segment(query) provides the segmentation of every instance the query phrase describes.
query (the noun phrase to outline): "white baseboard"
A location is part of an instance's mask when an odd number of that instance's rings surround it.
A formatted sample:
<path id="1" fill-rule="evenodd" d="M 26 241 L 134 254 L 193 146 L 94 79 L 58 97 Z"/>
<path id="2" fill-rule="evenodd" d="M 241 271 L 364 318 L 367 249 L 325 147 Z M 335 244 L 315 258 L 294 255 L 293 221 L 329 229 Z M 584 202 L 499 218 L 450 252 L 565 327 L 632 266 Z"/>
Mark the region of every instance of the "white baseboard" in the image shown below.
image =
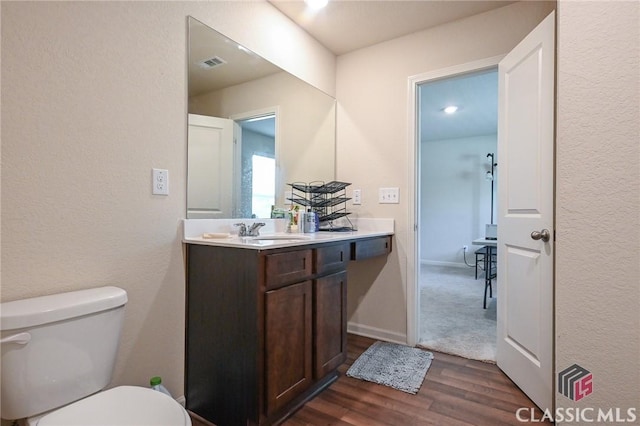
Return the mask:
<path id="1" fill-rule="evenodd" d="M 184 407 L 186 407 L 186 399 L 184 395 L 177 398 L 176 399 L 177 402 Z"/>
<path id="2" fill-rule="evenodd" d="M 406 334 L 399 333 L 374 327 L 372 327 L 352 322 L 348 322 L 347 327 L 347 331 L 350 333 L 375 339 L 385 341 L 402 344 L 407 344 L 407 338 Z"/>
<path id="3" fill-rule="evenodd" d="M 444 266 L 462 268 L 472 268 L 473 266 L 466 265 L 465 263 L 451 262 L 441 261 L 427 260 L 423 259 L 419 262 L 423 265 L 440 266 Z"/>

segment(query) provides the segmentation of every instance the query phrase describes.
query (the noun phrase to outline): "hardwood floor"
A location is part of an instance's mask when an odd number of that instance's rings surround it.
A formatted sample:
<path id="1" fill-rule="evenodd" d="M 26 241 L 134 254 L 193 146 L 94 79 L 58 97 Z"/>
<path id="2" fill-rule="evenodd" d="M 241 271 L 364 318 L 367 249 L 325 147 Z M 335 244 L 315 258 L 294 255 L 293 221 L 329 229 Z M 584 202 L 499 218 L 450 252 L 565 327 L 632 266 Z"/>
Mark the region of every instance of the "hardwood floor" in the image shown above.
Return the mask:
<path id="1" fill-rule="evenodd" d="M 512 425 L 520 424 L 515 414 L 518 407 L 536 407 L 495 365 L 434 352 L 434 360 L 417 395 L 413 395 L 384 386 L 347 377 L 345 373 L 350 365 L 376 340 L 349 334 L 348 339 L 348 359 L 339 369 L 341 374 L 339 379 L 317 397 L 310 401 L 283 424 L 287 426 L 310 425 L 353 425 L 364 426 L 387 425 L 397 426 L 420 425 Z M 542 412 L 535 408 L 537 420 L 542 417 Z"/>
<path id="2" fill-rule="evenodd" d="M 515 414 L 518 407 L 536 407 L 495 365 L 434 352 L 434 359 L 418 394 L 413 395 L 384 386 L 347 377 L 345 373 L 351 364 L 376 340 L 352 334 L 348 335 L 348 360 L 339 368 L 340 378 L 284 422 L 283 426 L 318 425 L 368 426 L 455 425 L 467 425 L 484 426 L 521 424 Z M 210 425 L 193 417 L 193 426 Z M 535 408 L 535 418 L 540 419 L 543 412 Z M 536 424 L 551 424 L 547 422 L 536 422 Z"/>

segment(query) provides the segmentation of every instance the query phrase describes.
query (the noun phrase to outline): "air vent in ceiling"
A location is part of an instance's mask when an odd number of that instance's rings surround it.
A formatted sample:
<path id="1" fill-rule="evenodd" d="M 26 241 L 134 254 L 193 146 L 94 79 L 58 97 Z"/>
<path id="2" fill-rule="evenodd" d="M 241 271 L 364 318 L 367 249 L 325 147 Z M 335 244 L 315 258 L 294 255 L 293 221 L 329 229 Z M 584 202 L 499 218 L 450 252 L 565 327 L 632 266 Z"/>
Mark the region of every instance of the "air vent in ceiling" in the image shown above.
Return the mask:
<path id="1" fill-rule="evenodd" d="M 199 63 L 199 66 L 205 69 L 210 69 L 226 64 L 227 62 L 223 59 L 218 56 L 214 56 L 214 57 L 204 60 Z"/>

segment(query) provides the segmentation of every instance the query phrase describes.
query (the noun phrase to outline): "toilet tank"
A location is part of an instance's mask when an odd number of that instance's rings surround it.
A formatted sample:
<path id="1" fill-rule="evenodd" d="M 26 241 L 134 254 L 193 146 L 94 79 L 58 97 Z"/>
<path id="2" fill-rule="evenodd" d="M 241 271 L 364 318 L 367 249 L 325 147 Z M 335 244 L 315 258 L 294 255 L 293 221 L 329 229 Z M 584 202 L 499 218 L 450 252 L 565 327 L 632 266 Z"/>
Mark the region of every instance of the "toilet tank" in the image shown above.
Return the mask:
<path id="1" fill-rule="evenodd" d="M 8 302 L 0 304 L 1 392 L 0 416 L 4 419 L 16 419 L 28 417 L 54 409 L 75 401 L 103 389 L 109 384 L 114 367 L 124 316 L 124 307 L 127 301 L 127 294 L 123 289 L 109 286 Z"/>

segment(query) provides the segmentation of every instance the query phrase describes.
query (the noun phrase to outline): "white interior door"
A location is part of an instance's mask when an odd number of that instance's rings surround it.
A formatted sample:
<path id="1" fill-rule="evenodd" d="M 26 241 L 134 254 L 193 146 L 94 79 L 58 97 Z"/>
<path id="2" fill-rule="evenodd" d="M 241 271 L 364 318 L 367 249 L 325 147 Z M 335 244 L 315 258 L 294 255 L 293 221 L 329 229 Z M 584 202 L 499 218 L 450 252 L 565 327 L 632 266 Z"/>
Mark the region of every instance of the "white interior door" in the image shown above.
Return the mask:
<path id="1" fill-rule="evenodd" d="M 497 364 L 541 409 L 552 408 L 553 388 L 553 261 L 554 229 L 553 217 L 554 147 L 554 63 L 555 13 L 552 13 L 499 63 L 498 194 L 498 279 Z M 539 237 L 544 229 L 549 233 L 549 239 Z"/>
<path id="2" fill-rule="evenodd" d="M 188 139 L 188 164 L 187 177 L 188 181 L 187 204 L 187 218 L 231 218 L 233 210 L 234 162 L 234 121 L 229 119 L 189 114 Z"/>

